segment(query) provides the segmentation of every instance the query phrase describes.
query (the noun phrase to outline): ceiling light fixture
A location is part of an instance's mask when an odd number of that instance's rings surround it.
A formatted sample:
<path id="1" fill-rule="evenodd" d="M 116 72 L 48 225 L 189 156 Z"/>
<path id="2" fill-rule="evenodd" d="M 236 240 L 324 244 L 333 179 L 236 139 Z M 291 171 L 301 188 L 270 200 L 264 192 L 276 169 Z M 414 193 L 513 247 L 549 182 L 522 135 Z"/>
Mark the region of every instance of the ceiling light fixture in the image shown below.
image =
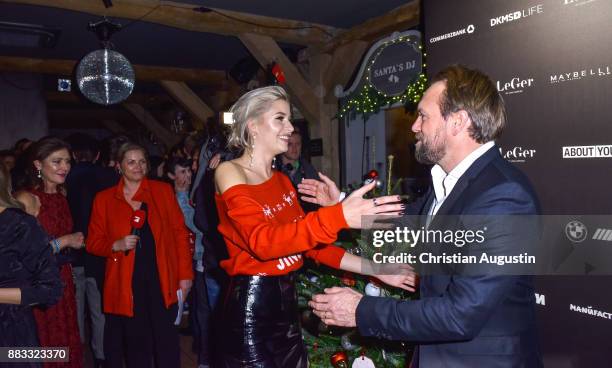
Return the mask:
<path id="1" fill-rule="evenodd" d="M 111 49 L 110 37 L 121 29 L 121 25 L 113 23 L 106 19 L 95 23 L 90 23 L 89 30 L 95 33 L 100 41 L 103 48 L 92 52 L 85 56 L 79 63 L 76 69 L 76 77 L 78 86 L 83 95 L 92 102 L 103 105 L 110 105 L 120 103 L 129 97 L 133 91 L 135 80 L 135 74 L 131 64 L 127 58 L 121 54 Z"/>

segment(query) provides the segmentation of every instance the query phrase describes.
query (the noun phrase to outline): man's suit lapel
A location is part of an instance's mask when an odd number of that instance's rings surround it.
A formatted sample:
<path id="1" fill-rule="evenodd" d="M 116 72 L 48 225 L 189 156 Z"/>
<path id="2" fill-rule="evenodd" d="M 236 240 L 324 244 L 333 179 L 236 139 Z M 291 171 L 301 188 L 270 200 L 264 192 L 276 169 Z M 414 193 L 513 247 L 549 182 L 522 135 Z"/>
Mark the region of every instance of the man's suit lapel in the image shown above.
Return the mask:
<path id="1" fill-rule="evenodd" d="M 481 171 L 494 160 L 501 156 L 496 145 L 495 145 L 475 161 L 461 177 L 454 187 L 449 196 L 444 201 L 429 227 L 434 227 L 437 222 L 436 220 L 443 216 L 451 214 L 458 214 L 451 211 L 460 199 L 462 194 L 468 187 L 473 180 L 476 180 Z M 430 208 L 427 206 L 426 210 Z"/>

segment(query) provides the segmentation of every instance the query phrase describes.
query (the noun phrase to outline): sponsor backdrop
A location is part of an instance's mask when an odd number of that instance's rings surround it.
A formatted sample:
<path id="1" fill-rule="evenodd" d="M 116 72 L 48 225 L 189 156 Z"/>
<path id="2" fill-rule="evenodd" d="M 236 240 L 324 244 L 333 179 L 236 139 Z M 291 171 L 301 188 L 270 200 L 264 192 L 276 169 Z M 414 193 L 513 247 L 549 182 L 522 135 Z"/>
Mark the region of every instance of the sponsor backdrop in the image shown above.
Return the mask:
<path id="1" fill-rule="evenodd" d="M 503 156 L 528 174 L 539 194 L 545 214 L 583 215 L 592 214 L 612 214 L 612 43 L 609 39 L 612 29 L 612 0 L 542 0 L 538 1 L 476 0 L 449 1 L 443 0 L 428 0 L 424 2 L 425 43 L 429 76 L 451 63 L 460 63 L 480 69 L 491 76 L 505 99 L 508 111 L 509 125 L 499 143 Z M 612 356 L 612 276 L 539 276 L 536 280 L 536 299 L 542 347 L 547 367 L 609 367 Z M 586 247 L 606 241 L 612 247 L 612 225 L 580 222 L 578 217 L 566 230 L 568 242 L 558 246 Z M 587 241 L 576 242 L 577 233 L 586 232 Z"/>

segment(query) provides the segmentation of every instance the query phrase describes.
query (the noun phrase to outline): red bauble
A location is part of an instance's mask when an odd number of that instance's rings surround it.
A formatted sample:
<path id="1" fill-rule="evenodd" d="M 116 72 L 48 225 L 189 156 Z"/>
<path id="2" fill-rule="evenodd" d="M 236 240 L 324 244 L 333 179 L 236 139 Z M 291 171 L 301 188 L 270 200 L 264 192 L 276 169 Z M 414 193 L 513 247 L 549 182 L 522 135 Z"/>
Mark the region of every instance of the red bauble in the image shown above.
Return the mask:
<path id="1" fill-rule="evenodd" d="M 347 286 L 352 287 L 353 287 L 356 285 L 356 281 L 354 277 L 354 275 L 349 272 L 345 272 L 341 278 L 342 283 Z"/>
<path id="2" fill-rule="evenodd" d="M 340 351 L 335 353 L 329 358 L 333 367 L 338 368 L 348 368 L 348 357 L 346 353 L 342 351 Z"/>

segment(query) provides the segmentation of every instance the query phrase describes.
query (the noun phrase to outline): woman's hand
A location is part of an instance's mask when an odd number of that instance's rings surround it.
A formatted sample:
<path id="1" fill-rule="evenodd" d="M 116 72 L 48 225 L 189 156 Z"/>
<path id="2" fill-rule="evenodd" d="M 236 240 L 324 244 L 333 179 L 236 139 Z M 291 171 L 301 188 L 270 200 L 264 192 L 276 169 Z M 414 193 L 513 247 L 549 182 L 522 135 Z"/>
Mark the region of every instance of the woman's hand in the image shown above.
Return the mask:
<path id="1" fill-rule="evenodd" d="M 397 195 L 380 197 L 372 199 L 364 199 L 363 196 L 374 188 L 376 184 L 375 182 L 365 185 L 351 193 L 342 203 L 343 213 L 346 221 L 349 227 L 358 229 L 362 228 L 362 216 L 385 215 L 394 215 L 399 216 L 405 208 L 405 204 L 397 203 L 402 199 Z"/>
<path id="2" fill-rule="evenodd" d="M 127 236 L 114 242 L 112 246 L 112 250 L 116 252 L 121 251 L 126 251 L 130 250 L 134 248 L 138 242 L 139 238 L 139 236 L 135 235 L 127 235 Z"/>
<path id="3" fill-rule="evenodd" d="M 374 277 L 388 285 L 406 290 L 412 292 L 416 290 L 417 276 L 412 267 L 406 264 L 400 265 L 394 265 L 392 274 L 380 275 L 374 275 Z"/>
<path id="4" fill-rule="evenodd" d="M 192 280 L 180 280 L 179 282 L 179 286 L 182 291 L 183 297 L 183 301 L 185 301 L 191 289 L 193 284 Z"/>
<path id="5" fill-rule="evenodd" d="M 63 248 L 69 247 L 75 249 L 79 249 L 83 247 L 84 247 L 84 236 L 82 232 L 76 232 L 74 233 L 65 235 L 57 239 L 60 243 L 60 247 Z"/>
<path id="6" fill-rule="evenodd" d="M 314 179 L 303 179 L 301 183 L 298 184 L 298 190 L 301 195 L 302 193 L 301 199 L 306 202 L 317 204 L 321 206 L 330 206 L 338 203 L 340 195 L 340 191 L 333 181 L 326 176 L 319 172 L 319 176 L 322 181 Z"/>

